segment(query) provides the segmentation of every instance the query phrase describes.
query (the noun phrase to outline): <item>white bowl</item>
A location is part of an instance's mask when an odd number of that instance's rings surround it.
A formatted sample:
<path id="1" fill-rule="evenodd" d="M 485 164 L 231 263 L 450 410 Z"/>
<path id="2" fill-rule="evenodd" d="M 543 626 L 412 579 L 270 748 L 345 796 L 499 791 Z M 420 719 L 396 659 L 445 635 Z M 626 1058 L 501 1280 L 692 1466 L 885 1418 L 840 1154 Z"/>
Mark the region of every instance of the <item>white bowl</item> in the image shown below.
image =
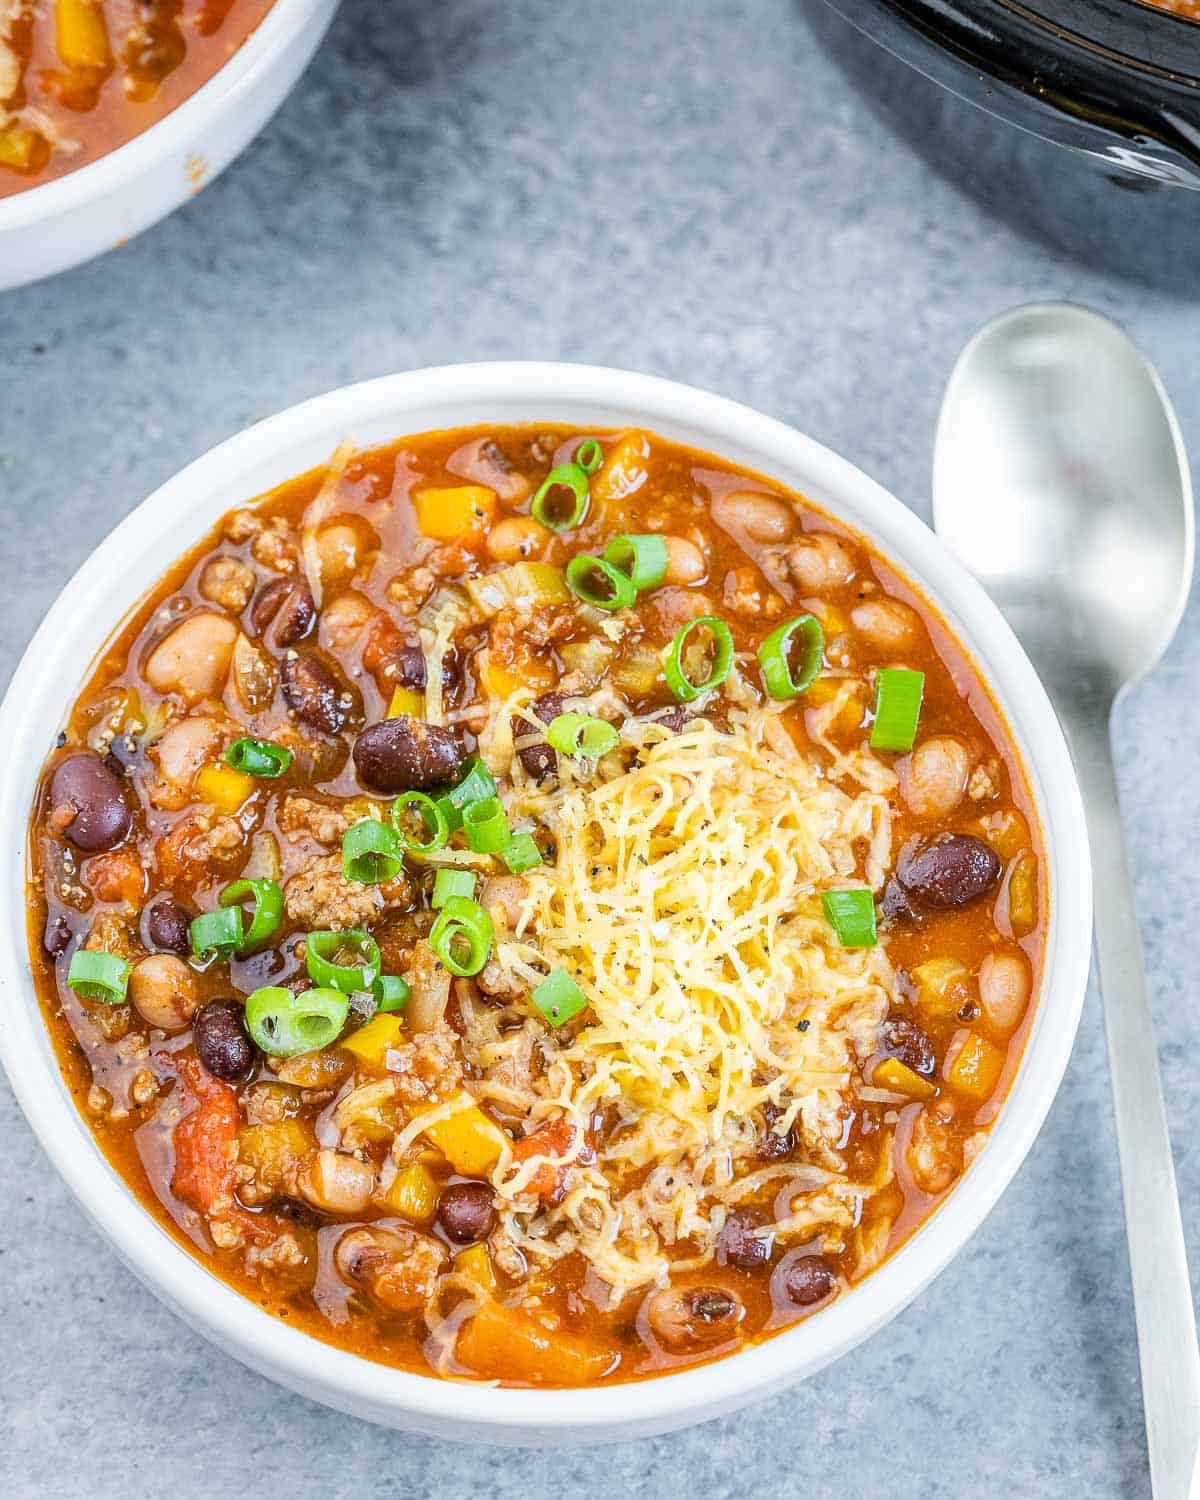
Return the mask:
<path id="1" fill-rule="evenodd" d="M 278 0 L 242 47 L 190 98 L 134 139 L 72 173 L 0 200 L 0 291 L 28 283 L 73 266 L 121 244 L 158 221 L 214 179 L 263 127 L 303 72 L 331 22 L 339 0 Z"/>
<path id="2" fill-rule="evenodd" d="M 1090 869 L 1081 801 L 1064 740 L 1042 686 L 1011 631 L 980 587 L 906 507 L 846 462 L 783 424 L 712 394 L 645 376 L 582 366 L 514 363 L 447 367 L 386 377 L 333 392 L 266 420 L 201 457 L 150 497 L 109 536 L 67 586 L 32 640 L 0 708 L 0 826 L 6 830 L 0 943 L 13 956 L 26 948 L 25 829 L 38 772 L 90 663 L 117 623 L 178 556 L 232 506 L 324 461 L 345 436 L 367 446 L 424 430 L 538 419 L 596 427 L 642 425 L 772 476 L 872 538 L 945 614 L 995 693 L 1023 755 L 1042 820 L 1049 863 L 1049 926 L 1043 989 L 1021 1068 L 985 1149 L 936 1214 L 859 1287 L 789 1331 L 716 1363 L 645 1382 L 579 1390 L 512 1390 L 402 1373 L 328 1346 L 268 1315 L 211 1275 L 151 1220 L 106 1162 L 63 1085 L 27 967 L 20 959 L 0 967 L 0 1055 L 31 1125 L 77 1197 L 137 1275 L 188 1322 L 247 1365 L 311 1397 L 370 1420 L 439 1436 L 514 1444 L 556 1444 L 652 1434 L 726 1413 L 818 1370 L 884 1324 L 928 1284 L 978 1227 L 1025 1157 L 1053 1099 L 1073 1044 L 1088 971 L 1091 929 Z"/>

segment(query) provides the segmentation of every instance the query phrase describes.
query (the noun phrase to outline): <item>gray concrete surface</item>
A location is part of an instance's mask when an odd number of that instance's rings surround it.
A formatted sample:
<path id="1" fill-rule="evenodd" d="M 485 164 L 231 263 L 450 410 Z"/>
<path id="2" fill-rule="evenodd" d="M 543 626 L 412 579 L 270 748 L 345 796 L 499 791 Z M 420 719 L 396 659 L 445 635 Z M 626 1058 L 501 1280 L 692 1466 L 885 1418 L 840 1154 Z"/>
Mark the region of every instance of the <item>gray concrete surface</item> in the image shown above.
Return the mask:
<path id="1" fill-rule="evenodd" d="M 926 516 L 930 445 L 942 385 L 960 345 L 984 318 L 1035 296 L 1082 299 L 1123 320 L 1159 364 L 1193 444 L 1200 445 L 1200 369 L 1195 361 L 1197 201 L 1120 195 L 1034 143 L 1003 137 L 1013 162 L 1033 160 L 1081 255 L 1020 233 L 995 215 L 1017 189 L 950 179 L 958 115 L 907 77 L 895 87 L 944 131 L 938 154 L 922 157 L 889 131 L 883 73 L 873 101 L 853 90 L 789 0 L 613 0 L 600 5 L 469 0 L 347 0 L 329 41 L 287 106 L 236 166 L 170 221 L 93 265 L 0 299 L 0 495 L 0 660 L 5 678 L 45 607 L 109 526 L 176 468 L 254 418 L 349 380 L 425 363 L 510 356 L 569 357 L 629 366 L 706 384 L 800 425 L 863 465 Z M 475 1450 L 376 1431 L 285 1393 L 208 1347 L 133 1281 L 74 1207 L 0 1083 L 0 1494 L 7 1500 L 111 1500 L 132 1494 L 355 1497 L 497 1496 L 497 1500 L 575 1500 L 592 1495 L 953 1499 L 1139 1500 L 1148 1496 L 1135 1347 L 1099 1008 L 1092 994 L 1065 1086 L 1026 1167 L 969 1248 L 917 1303 L 865 1346 L 795 1392 L 704 1428 L 587 1457 Z M 1120 770 L 1188 1227 L 1200 1229 L 1196 844 L 1200 620 L 1194 607 L 1170 659 L 1120 713 Z M 1153 254 L 1137 279 L 1139 237 L 1153 223 Z M 1122 254 L 1098 254 L 1101 219 Z"/>

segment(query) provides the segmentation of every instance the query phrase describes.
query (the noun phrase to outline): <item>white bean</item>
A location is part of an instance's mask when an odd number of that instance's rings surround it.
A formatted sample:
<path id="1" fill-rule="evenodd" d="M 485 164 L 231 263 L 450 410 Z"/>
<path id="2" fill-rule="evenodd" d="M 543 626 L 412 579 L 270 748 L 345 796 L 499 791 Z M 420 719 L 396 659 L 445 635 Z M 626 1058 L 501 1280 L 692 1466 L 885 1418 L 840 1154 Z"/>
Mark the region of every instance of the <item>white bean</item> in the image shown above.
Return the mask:
<path id="1" fill-rule="evenodd" d="M 989 1029 L 1000 1039 L 1007 1039 L 1017 1028 L 1026 1010 L 1030 995 L 1031 981 L 1028 963 L 1023 956 L 1012 952 L 990 953 L 980 967 L 978 979 L 980 1003 Z"/>
<path id="2" fill-rule="evenodd" d="M 752 541 L 760 543 L 779 543 L 791 536 L 796 528 L 797 518 L 793 509 L 786 502 L 768 495 L 747 491 L 735 491 L 719 497 L 712 505 L 711 512 L 714 520 L 725 529 L 742 533 Z"/>
<path id="3" fill-rule="evenodd" d="M 330 1149 L 319 1150 L 310 1165 L 301 1175 L 298 1182 L 299 1191 L 306 1201 L 320 1211 L 340 1215 L 361 1213 L 369 1207 L 375 1186 L 376 1174 L 372 1167 L 347 1154 Z"/>
<path id="4" fill-rule="evenodd" d="M 851 613 L 851 619 L 856 629 L 875 647 L 892 656 L 905 654 L 919 645 L 924 633 L 920 618 L 911 607 L 898 600 L 887 598 L 867 600 L 855 606 Z"/>
<path id="5" fill-rule="evenodd" d="M 787 564 L 792 577 L 802 591 L 811 594 L 820 594 L 846 586 L 855 574 L 855 561 L 847 546 L 829 533 L 809 533 L 793 545 L 787 553 Z"/>
<path id="6" fill-rule="evenodd" d="M 178 693 L 189 701 L 218 696 L 224 688 L 233 649 L 238 633 L 237 623 L 226 616 L 209 611 L 200 611 L 190 616 L 166 636 L 152 651 L 145 667 L 145 678 L 159 693 Z"/>
<path id="7" fill-rule="evenodd" d="M 128 988 L 129 1000 L 149 1024 L 167 1032 L 177 1032 L 187 1026 L 198 1006 L 195 975 L 181 958 L 168 954 L 155 954 L 142 959 L 132 968 Z"/>
<path id="8" fill-rule="evenodd" d="M 663 581 L 664 585 L 684 585 L 697 582 L 706 576 L 707 562 L 701 549 L 691 541 L 677 536 L 665 536 L 669 556 Z"/>
<path id="9" fill-rule="evenodd" d="M 901 798 L 910 811 L 922 818 L 942 818 L 952 812 L 962 800 L 971 766 L 971 754 L 961 742 L 949 736 L 933 736 L 923 742 L 897 767 Z"/>

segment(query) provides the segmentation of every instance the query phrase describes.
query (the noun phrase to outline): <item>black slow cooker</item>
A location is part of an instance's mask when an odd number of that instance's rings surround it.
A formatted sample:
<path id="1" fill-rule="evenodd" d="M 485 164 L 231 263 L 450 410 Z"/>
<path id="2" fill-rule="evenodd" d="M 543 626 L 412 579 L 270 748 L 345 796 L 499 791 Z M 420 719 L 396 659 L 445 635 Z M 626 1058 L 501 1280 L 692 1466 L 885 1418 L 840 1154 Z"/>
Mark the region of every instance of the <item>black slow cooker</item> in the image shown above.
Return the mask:
<path id="1" fill-rule="evenodd" d="M 870 101 L 939 168 L 992 208 L 1082 257 L 1181 290 L 1200 291 L 1200 23 L 1137 0 L 822 0 L 801 0 L 812 28 Z"/>

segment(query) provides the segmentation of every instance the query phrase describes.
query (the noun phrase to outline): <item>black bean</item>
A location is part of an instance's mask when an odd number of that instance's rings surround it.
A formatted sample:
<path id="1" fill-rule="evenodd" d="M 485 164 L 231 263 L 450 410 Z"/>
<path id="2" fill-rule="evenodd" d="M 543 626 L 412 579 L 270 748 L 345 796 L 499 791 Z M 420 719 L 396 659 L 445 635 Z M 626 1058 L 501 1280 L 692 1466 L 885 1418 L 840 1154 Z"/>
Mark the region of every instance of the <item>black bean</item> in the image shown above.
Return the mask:
<path id="1" fill-rule="evenodd" d="M 450 1239 L 462 1245 L 484 1239 L 490 1233 L 495 1221 L 493 1190 L 487 1183 L 470 1181 L 451 1184 L 443 1190 L 438 1200 L 437 1215 L 440 1225 Z"/>
<path id="2" fill-rule="evenodd" d="M 806 1255 L 798 1258 L 791 1263 L 784 1274 L 784 1287 L 790 1302 L 800 1306 L 809 1306 L 826 1299 L 836 1286 L 836 1277 L 833 1269 L 825 1258 L 819 1255 Z"/>
<path id="3" fill-rule="evenodd" d="M 542 742 L 523 747 L 518 753 L 522 764 L 527 773 L 539 783 L 557 771 L 557 753 L 546 743 Z M 556 691 L 540 696 L 532 703 L 531 710 L 542 724 L 548 724 L 562 712 L 565 695 Z"/>
<path id="4" fill-rule="evenodd" d="M 274 643 L 281 648 L 295 645 L 310 633 L 315 623 L 317 614 L 315 603 L 307 582 L 302 579 L 279 578 L 268 583 L 260 592 L 252 604 L 250 613 L 251 625 L 257 635 L 262 636 L 271 622 L 275 624 Z"/>
<path id="5" fill-rule="evenodd" d="M 886 923 L 911 922 L 920 922 L 920 917 L 909 896 L 895 876 L 890 876 L 887 881 L 880 902 L 880 916 Z"/>
<path id="6" fill-rule="evenodd" d="M 696 1288 L 687 1295 L 687 1303 L 691 1315 L 701 1322 L 709 1325 L 725 1321 L 740 1311 L 740 1304 L 734 1296 L 722 1289 L 710 1288 Z"/>
<path id="7" fill-rule="evenodd" d="M 201 1062 L 215 1077 L 231 1082 L 241 1078 L 252 1064 L 256 1050 L 245 1032 L 243 1007 L 232 1000 L 214 1000 L 203 1006 L 193 1018 L 193 1040 Z"/>
<path id="8" fill-rule="evenodd" d="M 462 769 L 466 754 L 455 734 L 444 727 L 429 724 L 407 715 L 399 715 L 366 727 L 358 737 L 353 748 L 354 763 L 361 781 L 374 791 L 393 792 L 442 785 L 457 779 Z"/>
<path id="9" fill-rule="evenodd" d="M 913 847 L 908 845 L 901 853 L 896 870 L 896 877 L 905 890 L 924 905 L 940 909 L 961 907 L 982 896 L 999 881 L 1002 871 L 1001 861 L 993 849 L 984 841 L 972 835 L 957 833 L 942 833 Z"/>
<path id="10" fill-rule="evenodd" d="M 773 1128 L 776 1122 L 784 1112 L 780 1107 L 768 1101 L 763 1106 L 765 1128 L 758 1133 L 756 1144 L 756 1157 L 762 1161 L 776 1161 L 785 1159 L 793 1153 L 797 1143 L 794 1128 L 782 1133 Z"/>
<path id="11" fill-rule="evenodd" d="M 888 1018 L 881 1029 L 880 1042 L 883 1050 L 922 1076 L 932 1076 L 936 1068 L 936 1055 L 931 1041 L 916 1023 L 906 1018 Z"/>
<path id="12" fill-rule="evenodd" d="M 414 691 L 422 691 L 426 688 L 427 672 L 425 656 L 419 644 L 407 644 L 400 647 L 393 657 L 394 671 L 392 680 L 395 686 Z"/>
<path id="13" fill-rule="evenodd" d="M 685 705 L 681 703 L 672 706 L 663 712 L 658 714 L 655 721 L 674 734 L 682 733 L 686 727 L 691 715 Z"/>
<path id="14" fill-rule="evenodd" d="M 56 831 L 62 833 L 78 848 L 89 853 L 110 850 L 123 841 L 130 831 L 132 819 L 121 780 L 92 752 L 79 752 L 59 762 L 53 773 L 50 786 L 50 825 Z"/>
<path id="15" fill-rule="evenodd" d="M 43 947 L 47 954 L 56 958 L 62 955 L 69 945 L 72 937 L 71 929 L 65 917 L 61 913 L 47 920 L 43 935 Z"/>
<path id="16" fill-rule="evenodd" d="M 190 952 L 190 915 L 182 905 L 171 897 L 160 897 L 146 909 L 144 914 L 145 932 L 149 947 L 161 951 L 182 955 Z"/>
<path id="17" fill-rule="evenodd" d="M 336 734 L 343 728 L 347 717 L 346 689 L 327 665 L 316 656 L 290 653 L 284 658 L 281 681 L 284 698 L 298 719 L 311 727 L 329 734 Z"/>
<path id="18" fill-rule="evenodd" d="M 718 1236 L 717 1245 L 717 1260 L 720 1265 L 730 1265 L 743 1270 L 752 1270 L 767 1264 L 770 1258 L 770 1241 L 756 1233 L 760 1223 L 758 1217 L 746 1210 L 736 1210 L 729 1214 Z"/>

